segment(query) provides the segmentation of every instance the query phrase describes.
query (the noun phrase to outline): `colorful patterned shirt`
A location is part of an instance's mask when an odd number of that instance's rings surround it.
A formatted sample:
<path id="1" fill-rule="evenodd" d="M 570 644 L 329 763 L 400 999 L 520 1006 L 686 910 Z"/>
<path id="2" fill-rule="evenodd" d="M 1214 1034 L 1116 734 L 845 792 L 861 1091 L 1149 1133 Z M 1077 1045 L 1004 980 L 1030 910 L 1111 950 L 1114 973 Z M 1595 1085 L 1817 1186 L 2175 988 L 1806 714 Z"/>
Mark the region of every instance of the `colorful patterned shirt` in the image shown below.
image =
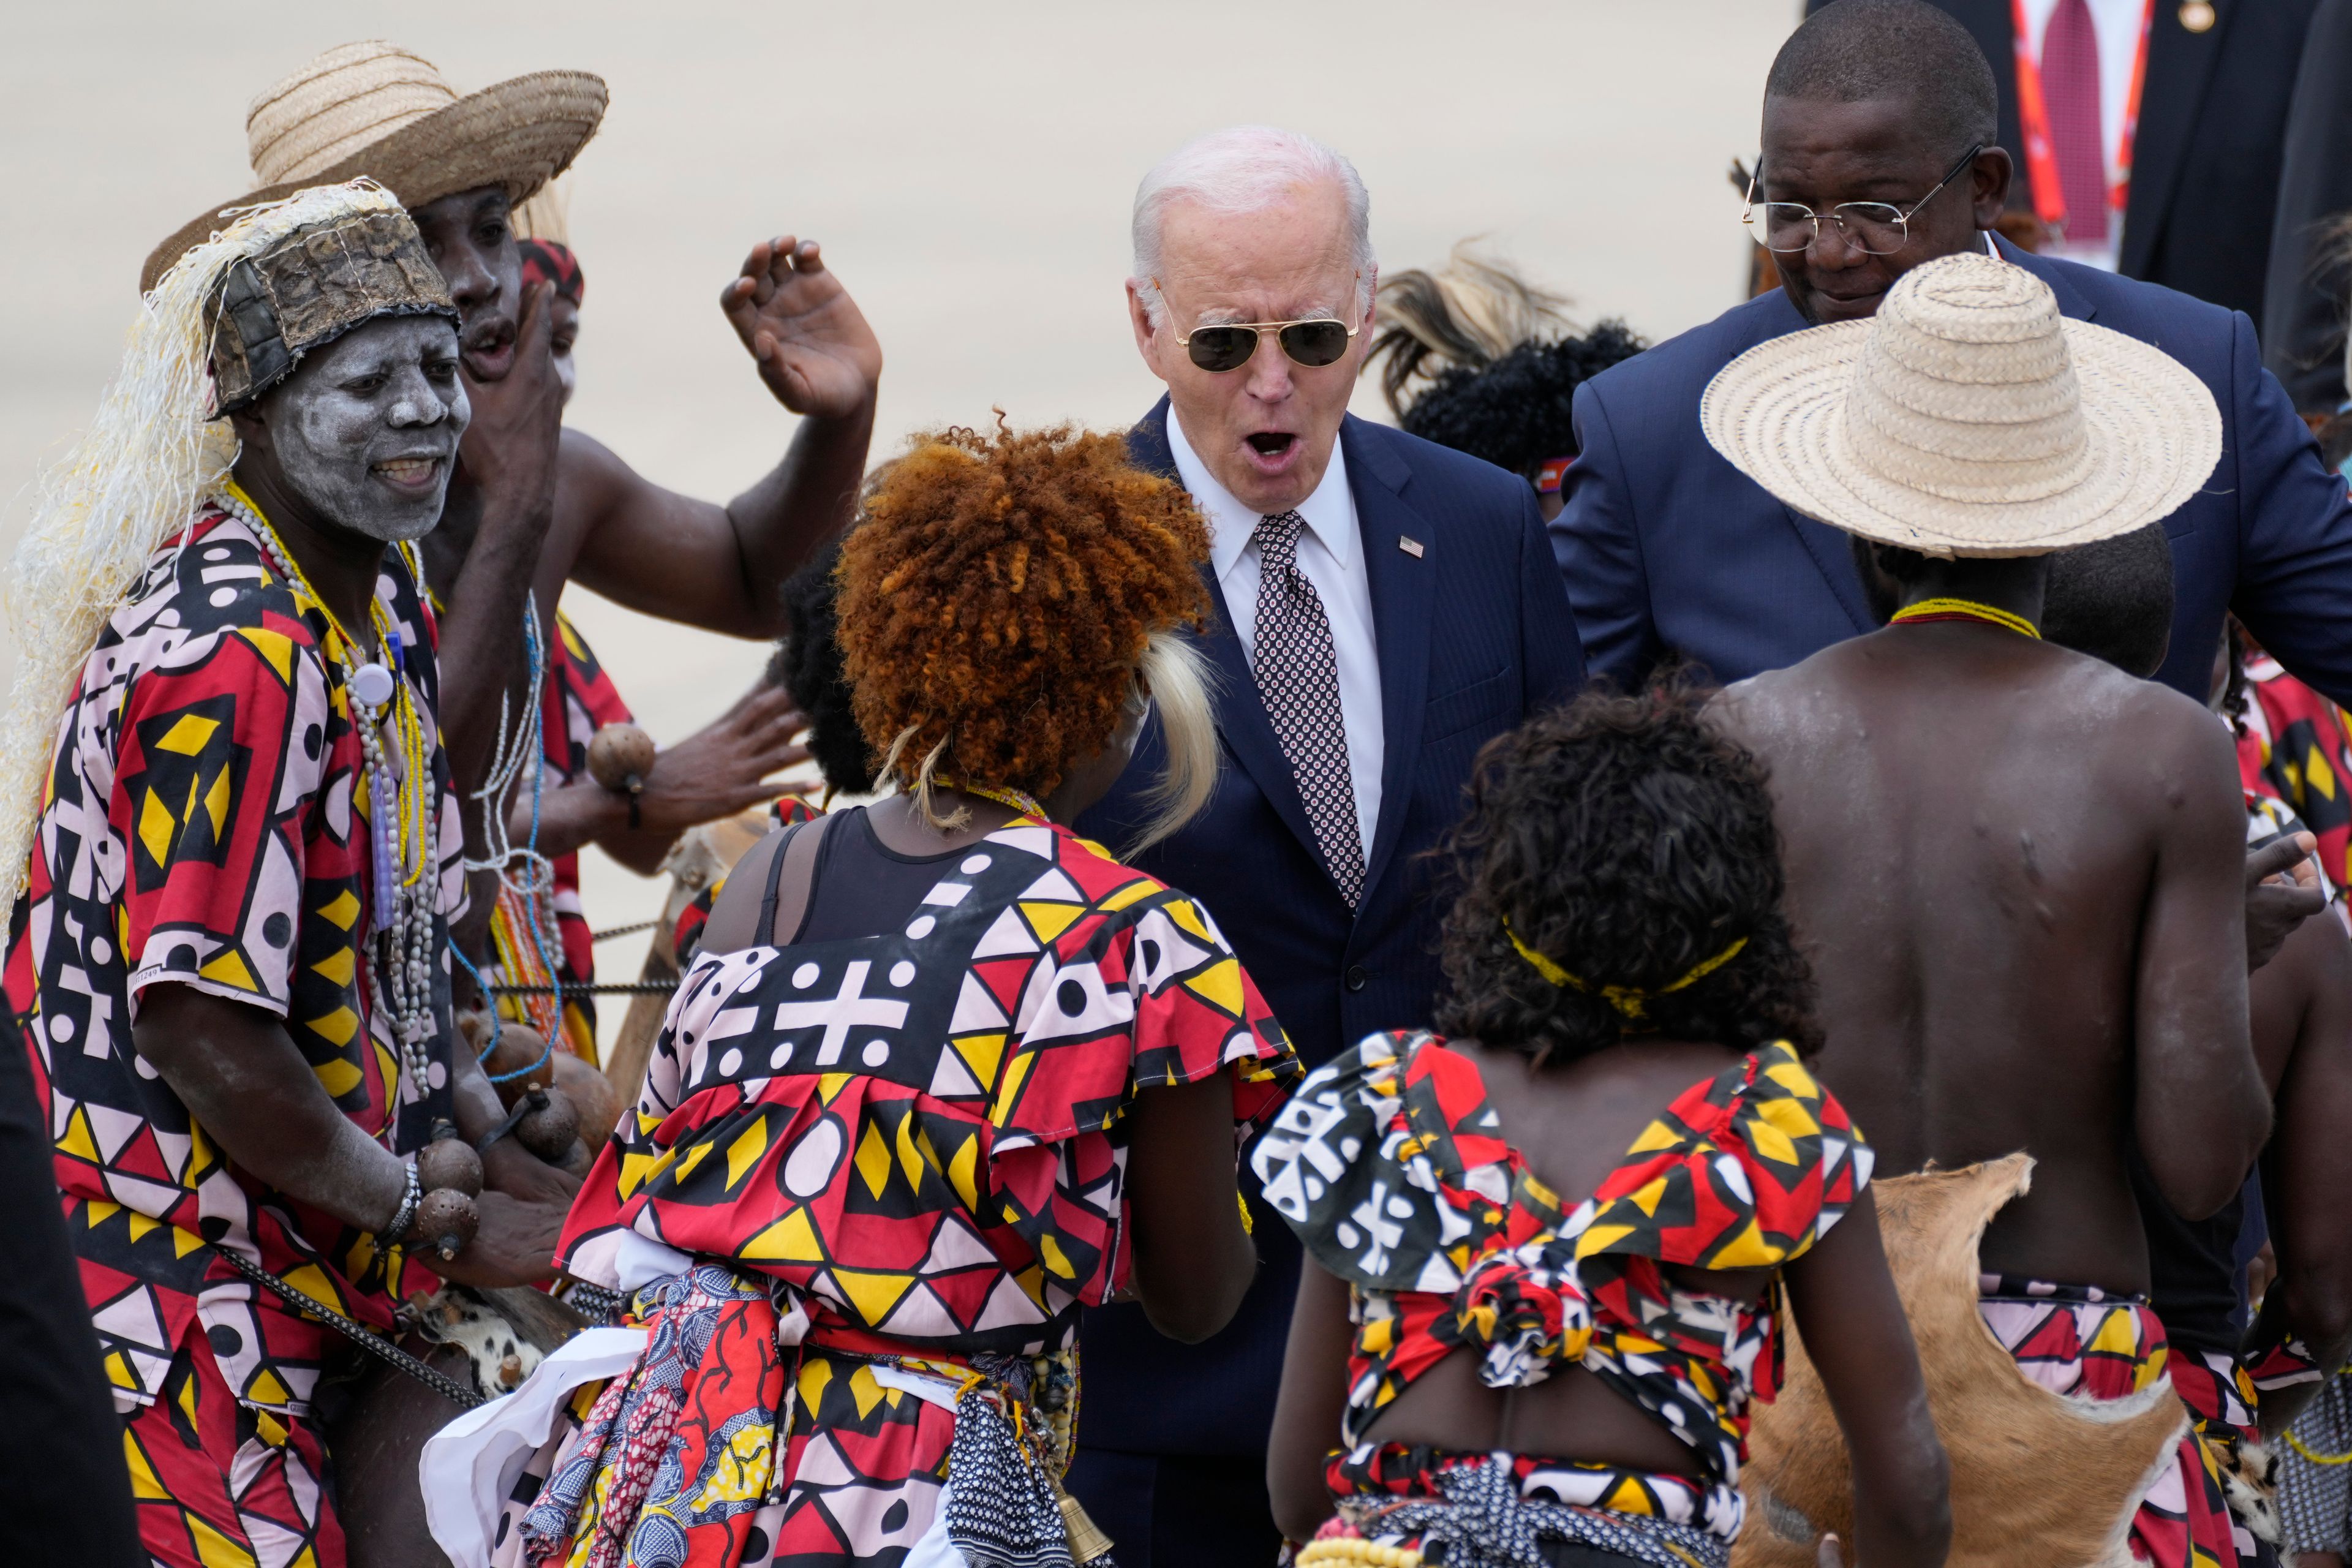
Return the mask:
<path id="1" fill-rule="evenodd" d="M 62 721 L 24 894 L 13 911 L 5 984 L 52 1131 L 65 1215 L 120 1407 L 149 1403 L 191 1329 L 201 1327 L 240 1401 L 270 1410 L 304 1412 L 331 1330 L 255 1292 L 204 1244 L 230 1247 L 359 1321 L 388 1326 L 393 1302 L 416 1281 L 395 1251 L 378 1256 L 366 1235 L 275 1192 L 229 1162 L 133 1045 L 131 1027 L 143 989 L 168 981 L 274 1014 L 341 1110 L 388 1148 L 416 1148 L 449 1106 L 446 1027 L 436 1041 L 428 1085 L 404 1072 L 399 1046 L 370 999 L 372 867 L 362 750 L 340 667 L 323 653 L 329 622 L 318 604 L 280 580 L 247 525 L 207 508 L 186 534 L 159 553 L 100 635 Z M 434 623 L 406 567 L 393 563 L 377 585 L 407 650 L 404 675 L 427 729 L 437 842 L 431 849 L 444 926 L 462 898 L 461 830 L 433 719 L 437 695 Z M 436 983 L 446 1020 L 446 973 Z"/>
<path id="2" fill-rule="evenodd" d="M 1556 1364 L 1579 1364 L 1661 1420 L 1696 1455 L 1709 1484 L 1523 1456 L 1543 1490 L 1564 1503 L 1652 1513 L 1732 1539 L 1743 1515 L 1737 1484 L 1753 1399 L 1769 1400 L 1780 1384 L 1779 1279 L 1753 1304 L 1676 1288 L 1666 1268 L 1773 1269 L 1801 1255 L 1841 1217 L 1867 1184 L 1873 1156 L 1843 1110 L 1784 1045 L 1769 1046 L 1684 1092 L 1649 1126 L 1592 1197 L 1567 1214 L 1504 1136 L 1475 1063 L 1427 1032 L 1373 1035 L 1311 1076 L 1252 1155 L 1266 1195 L 1318 1263 L 1349 1284 L 1358 1322 L 1341 1440 L 1355 1449 L 1334 1471 L 1360 1483 L 1387 1485 L 1397 1462 L 1367 1436 L 1380 1413 L 1414 1381 L 1455 1350 L 1469 1349 L 1489 1387 L 1540 1383 Z"/>

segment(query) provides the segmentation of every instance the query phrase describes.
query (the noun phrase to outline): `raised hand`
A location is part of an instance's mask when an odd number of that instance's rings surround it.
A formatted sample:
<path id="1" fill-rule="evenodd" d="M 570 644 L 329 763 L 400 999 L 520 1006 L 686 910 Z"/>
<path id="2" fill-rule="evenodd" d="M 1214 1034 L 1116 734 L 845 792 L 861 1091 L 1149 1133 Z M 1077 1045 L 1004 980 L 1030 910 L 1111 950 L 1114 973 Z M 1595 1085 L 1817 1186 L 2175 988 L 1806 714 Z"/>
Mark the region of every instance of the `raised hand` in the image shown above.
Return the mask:
<path id="1" fill-rule="evenodd" d="M 638 799 L 643 827 L 672 834 L 772 800 L 790 790 L 772 781 L 773 775 L 807 759 L 809 752 L 798 740 L 809 722 L 784 689 L 762 683 L 709 726 L 658 754 Z"/>
<path id="2" fill-rule="evenodd" d="M 473 412 L 459 448 L 466 475 L 497 503 L 526 512 L 543 529 L 551 514 L 563 407 L 563 387 L 551 353 L 552 285 L 542 283 L 525 290 L 512 363 L 497 380 L 478 380 L 467 359 L 464 384 Z"/>
<path id="3" fill-rule="evenodd" d="M 739 276 L 723 289 L 719 303 L 774 396 L 790 411 L 820 418 L 846 417 L 866 405 L 875 395 L 882 364 L 880 345 L 855 302 L 822 259 L 817 242 L 784 236 L 754 245 Z"/>

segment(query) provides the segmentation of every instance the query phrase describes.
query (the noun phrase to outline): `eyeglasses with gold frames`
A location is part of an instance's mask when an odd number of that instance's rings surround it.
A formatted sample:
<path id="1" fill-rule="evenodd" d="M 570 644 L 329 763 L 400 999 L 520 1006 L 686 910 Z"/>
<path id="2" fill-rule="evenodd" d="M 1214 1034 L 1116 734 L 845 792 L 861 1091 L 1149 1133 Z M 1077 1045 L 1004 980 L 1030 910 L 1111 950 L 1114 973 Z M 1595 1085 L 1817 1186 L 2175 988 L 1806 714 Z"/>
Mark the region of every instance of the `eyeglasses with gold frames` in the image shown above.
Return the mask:
<path id="1" fill-rule="evenodd" d="M 1901 249 L 1908 238 L 1908 223 L 1923 206 L 1969 166 L 1985 146 L 1980 141 L 1970 147 L 1927 194 L 1906 207 L 1876 202 L 1845 203 L 1822 215 L 1800 203 L 1756 202 L 1762 166 L 1749 178 L 1741 219 L 1757 241 L 1774 253 L 1791 254 L 1805 250 L 1820 237 L 1822 219 L 1826 216 L 1845 241 L 1870 255 L 1886 255 Z"/>

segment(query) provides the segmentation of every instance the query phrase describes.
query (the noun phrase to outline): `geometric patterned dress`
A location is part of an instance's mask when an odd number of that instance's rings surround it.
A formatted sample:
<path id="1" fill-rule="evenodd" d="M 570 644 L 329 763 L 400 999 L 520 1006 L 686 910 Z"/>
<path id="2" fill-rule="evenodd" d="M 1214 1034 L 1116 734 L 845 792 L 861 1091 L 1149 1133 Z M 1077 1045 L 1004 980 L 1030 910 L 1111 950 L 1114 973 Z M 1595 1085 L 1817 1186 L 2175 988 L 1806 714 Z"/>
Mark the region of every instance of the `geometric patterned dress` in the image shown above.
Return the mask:
<path id="1" fill-rule="evenodd" d="M 1069 1362 L 1078 1310 L 1123 1289 L 1131 1265 L 1125 1217 L 1126 1110 L 1139 1091 L 1228 1074 L 1239 1133 L 1271 1116 L 1298 1069 L 1285 1037 L 1205 910 L 1063 827 L 1024 816 L 951 859 L 905 927 L 875 936 L 700 955 L 672 1001 L 636 1108 L 601 1155 L 575 1205 L 559 1255 L 574 1276 L 628 1292 L 649 1341 L 632 1373 L 578 1391 L 567 1431 L 524 1476 L 500 1559 L 578 1564 L 631 1562 L 893 1565 L 958 1506 L 941 1507 L 951 1449 L 964 1463 L 975 1394 L 991 1402 L 992 1428 L 1036 1459 L 1007 1473 L 1057 1475 L 1077 1398 Z M 992 1500 L 967 1474 L 961 1507 Z"/>
<path id="2" fill-rule="evenodd" d="M 1679 1094 L 1643 1131 L 1592 1195 L 1569 1213 L 1507 1140 L 1475 1062 L 1431 1033 L 1374 1034 L 1311 1075 L 1252 1154 L 1266 1195 L 1318 1265 L 1349 1285 L 1356 1311 L 1347 1406 L 1326 1476 L 1342 1518 L 1326 1530 L 1396 1544 L 1448 1532 L 1446 1508 L 1462 1489 L 1498 1491 L 1479 1528 L 1579 1542 L 1647 1563 L 1721 1563 L 1745 1517 L 1738 1481 L 1754 1400 L 1771 1400 L 1780 1382 L 1778 1273 L 1752 1303 L 1676 1288 L 1668 1268 L 1774 1270 L 1802 1254 L 1843 1217 L 1868 1184 L 1874 1157 L 1843 1110 L 1785 1045 L 1769 1045 Z M 1541 1455 L 1509 1455 L 1507 1477 L 1468 1477 L 1496 1458 L 1379 1441 L 1371 1428 L 1406 1387 L 1457 1351 L 1472 1353 L 1486 1385 L 1501 1388 L 1540 1383 L 1556 1365 L 1579 1365 L 1654 1417 L 1693 1451 L 1697 1474 L 1689 1477 Z"/>
<path id="3" fill-rule="evenodd" d="M 414 1149 L 448 1105 L 446 1030 L 426 1084 L 404 1072 L 399 1047 L 370 1002 L 372 868 L 361 745 L 320 605 L 281 581 L 245 524 L 209 509 L 161 552 L 100 635 L 60 725 L 25 891 L 12 913 L 4 983 L 48 1120 L 65 1215 L 126 1433 L 126 1453 L 149 1552 L 167 1563 L 339 1563 L 341 1540 L 324 1493 L 324 1455 L 306 1416 L 324 1353 L 341 1336 L 247 1285 L 205 1244 L 232 1248 L 360 1321 L 386 1328 L 395 1301 L 432 1278 L 352 1227 L 291 1201 L 232 1163 L 133 1047 L 131 1026 L 142 989 L 160 982 L 189 986 L 274 1014 L 339 1110 L 388 1148 Z M 436 785 L 434 867 L 444 918 L 460 895 L 461 833 L 435 724 L 435 626 L 399 552 L 391 551 L 377 592 L 402 634 Z"/>

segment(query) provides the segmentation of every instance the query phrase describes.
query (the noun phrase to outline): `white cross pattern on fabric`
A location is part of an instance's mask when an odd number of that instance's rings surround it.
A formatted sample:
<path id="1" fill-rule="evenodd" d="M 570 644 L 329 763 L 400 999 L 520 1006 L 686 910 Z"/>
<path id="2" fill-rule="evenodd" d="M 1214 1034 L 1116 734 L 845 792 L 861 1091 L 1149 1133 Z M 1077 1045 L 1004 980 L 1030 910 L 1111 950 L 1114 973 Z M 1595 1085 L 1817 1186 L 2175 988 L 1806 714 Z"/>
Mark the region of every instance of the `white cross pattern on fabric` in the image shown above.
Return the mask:
<path id="1" fill-rule="evenodd" d="M 1366 869 L 1339 687 L 1335 648 L 1328 614 L 1315 587 L 1298 565 L 1296 553 L 1305 521 L 1297 510 L 1263 516 L 1255 536 L 1261 552 L 1253 670 L 1259 695 L 1294 775 L 1325 864 L 1351 909 L 1359 903 Z"/>
<path id="2" fill-rule="evenodd" d="M 902 1026 L 910 1007 L 907 1002 L 864 995 L 862 986 L 872 966 L 868 960 L 854 960 L 847 964 L 838 994 L 828 999 L 778 1004 L 773 1026 L 778 1030 L 801 1029 L 822 1024 L 824 1029 L 814 1065 L 826 1068 L 837 1063 L 851 1030 L 876 1027 L 897 1029 Z"/>

